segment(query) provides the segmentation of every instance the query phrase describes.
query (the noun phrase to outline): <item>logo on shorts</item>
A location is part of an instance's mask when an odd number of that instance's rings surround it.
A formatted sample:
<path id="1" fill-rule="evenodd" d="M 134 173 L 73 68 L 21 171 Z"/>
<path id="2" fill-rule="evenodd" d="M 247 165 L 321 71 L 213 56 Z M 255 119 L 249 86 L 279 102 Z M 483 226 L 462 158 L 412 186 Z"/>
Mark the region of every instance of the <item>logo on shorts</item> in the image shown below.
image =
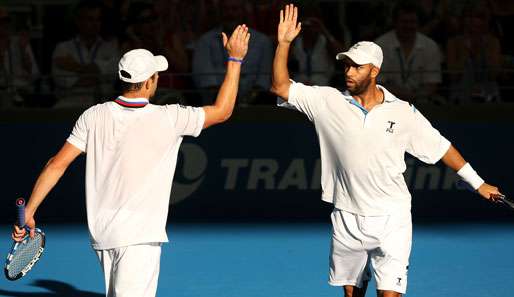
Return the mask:
<path id="1" fill-rule="evenodd" d="M 393 127 L 396 123 L 392 121 L 388 121 L 387 124 L 388 122 L 390 126 L 386 129 L 386 132 L 393 133 L 394 131 Z"/>

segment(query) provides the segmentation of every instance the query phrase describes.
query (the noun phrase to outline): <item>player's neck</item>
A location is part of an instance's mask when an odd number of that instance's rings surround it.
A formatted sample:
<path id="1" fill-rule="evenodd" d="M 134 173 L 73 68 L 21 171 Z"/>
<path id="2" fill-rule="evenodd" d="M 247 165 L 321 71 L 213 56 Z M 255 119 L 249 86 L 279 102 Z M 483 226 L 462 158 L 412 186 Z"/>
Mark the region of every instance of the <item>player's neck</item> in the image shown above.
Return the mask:
<path id="1" fill-rule="evenodd" d="M 126 92 L 122 94 L 123 97 L 128 98 L 144 98 L 149 99 L 149 94 L 147 94 L 147 92 L 138 91 L 136 92 Z"/>
<path id="2" fill-rule="evenodd" d="M 376 85 L 377 84 L 373 84 L 368 87 L 366 91 L 357 95 L 352 95 L 353 98 L 366 109 L 370 110 L 375 106 L 380 104 L 383 103 L 384 99 L 384 95 L 383 91 L 379 89 Z"/>

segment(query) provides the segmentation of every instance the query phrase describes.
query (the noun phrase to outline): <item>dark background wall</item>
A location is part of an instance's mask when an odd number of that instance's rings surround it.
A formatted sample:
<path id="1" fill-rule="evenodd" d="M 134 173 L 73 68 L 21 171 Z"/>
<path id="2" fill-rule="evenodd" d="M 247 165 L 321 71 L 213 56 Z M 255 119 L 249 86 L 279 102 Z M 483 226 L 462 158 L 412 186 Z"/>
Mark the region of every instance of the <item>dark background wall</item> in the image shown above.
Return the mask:
<path id="1" fill-rule="evenodd" d="M 222 221 L 229 220 L 252 221 L 288 221 L 327 220 L 331 205 L 320 201 L 319 149 L 316 135 L 312 125 L 301 114 L 272 107 L 257 107 L 239 109 L 229 123 L 205 130 L 198 139 L 186 138 L 181 147 L 172 196 L 171 220 L 190 221 Z M 3 141 L 0 150 L 3 160 L 1 175 L 2 189 L 0 216 L 2 224 L 12 222 L 14 215 L 13 201 L 19 196 L 28 197 L 35 179 L 47 160 L 60 148 L 71 130 L 79 110 L 35 112 L 25 111 L 0 115 L 0 131 Z M 451 108 L 433 107 L 418 107 L 462 153 L 486 181 L 499 186 L 505 194 L 514 193 L 512 177 L 514 142 L 512 135 L 514 130 L 513 105 L 489 106 Z M 434 166 L 426 165 L 406 155 L 408 168 L 405 174 L 407 183 L 413 194 L 413 212 L 415 220 L 425 221 L 512 219 L 514 213 L 507 209 L 484 201 L 474 194 L 457 186 L 455 174 L 441 164 Z M 84 157 L 80 157 L 72 165 L 41 207 L 37 217 L 47 222 L 85 222 L 84 181 Z"/>

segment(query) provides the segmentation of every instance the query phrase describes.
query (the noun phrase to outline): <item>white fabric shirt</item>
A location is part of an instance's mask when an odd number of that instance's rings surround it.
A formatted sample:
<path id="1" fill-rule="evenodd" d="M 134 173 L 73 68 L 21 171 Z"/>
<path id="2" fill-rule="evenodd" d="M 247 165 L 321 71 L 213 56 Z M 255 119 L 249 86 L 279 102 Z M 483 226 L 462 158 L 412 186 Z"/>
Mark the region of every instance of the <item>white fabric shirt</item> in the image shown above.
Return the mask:
<path id="1" fill-rule="evenodd" d="M 184 136 L 198 136 L 202 129 L 205 117 L 203 109 L 176 105 L 159 106 L 150 104 L 140 108 L 128 108 L 111 101 L 93 106 L 85 111 L 78 119 L 67 141 L 86 153 L 86 203 L 88 223 L 91 241 L 94 249 L 107 249 L 143 243 L 168 241 L 165 228 L 169 206 L 171 187 L 176 165 L 179 147 Z M 145 99 L 131 99 L 119 97 L 126 102 L 149 102 Z"/>
<path id="2" fill-rule="evenodd" d="M 384 60 L 381 69 L 381 74 L 379 77 L 379 81 L 386 84 L 401 86 L 410 90 L 414 91 L 424 84 L 440 83 L 442 81 L 441 74 L 441 64 L 442 60 L 440 50 L 436 42 L 423 34 L 417 33 L 413 49 L 407 58 L 402 50 L 394 30 L 386 33 L 374 41 L 382 48 Z"/>
<path id="3" fill-rule="evenodd" d="M 288 101 L 279 105 L 286 107 L 292 107 L 305 114 L 313 122 L 319 139 L 322 171 L 322 200 L 333 204 L 336 208 L 361 215 L 372 216 L 396 214 L 403 211 L 410 211 L 411 197 L 402 174 L 407 169 L 403 155 L 407 152 L 426 163 L 434 164 L 449 150 L 450 144 L 429 122 L 421 113 L 408 103 L 397 98 L 382 87 L 378 86 L 385 94 L 384 103 L 377 105 L 369 113 L 348 93 L 343 93 L 332 87 L 309 86 L 293 82 L 290 87 Z"/>

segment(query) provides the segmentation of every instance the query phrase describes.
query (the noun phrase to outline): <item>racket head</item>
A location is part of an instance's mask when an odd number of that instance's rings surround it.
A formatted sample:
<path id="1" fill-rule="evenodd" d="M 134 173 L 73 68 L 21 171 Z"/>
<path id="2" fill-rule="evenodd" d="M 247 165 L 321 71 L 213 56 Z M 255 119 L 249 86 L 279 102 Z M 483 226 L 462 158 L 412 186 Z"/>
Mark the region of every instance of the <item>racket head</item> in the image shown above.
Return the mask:
<path id="1" fill-rule="evenodd" d="M 19 279 L 27 274 L 39 260 L 43 253 L 45 246 L 45 235 L 43 231 L 37 228 L 36 227 L 34 238 L 31 238 L 28 230 L 24 238 L 18 242 L 14 242 L 5 262 L 4 272 L 7 279 L 13 281 Z"/>

